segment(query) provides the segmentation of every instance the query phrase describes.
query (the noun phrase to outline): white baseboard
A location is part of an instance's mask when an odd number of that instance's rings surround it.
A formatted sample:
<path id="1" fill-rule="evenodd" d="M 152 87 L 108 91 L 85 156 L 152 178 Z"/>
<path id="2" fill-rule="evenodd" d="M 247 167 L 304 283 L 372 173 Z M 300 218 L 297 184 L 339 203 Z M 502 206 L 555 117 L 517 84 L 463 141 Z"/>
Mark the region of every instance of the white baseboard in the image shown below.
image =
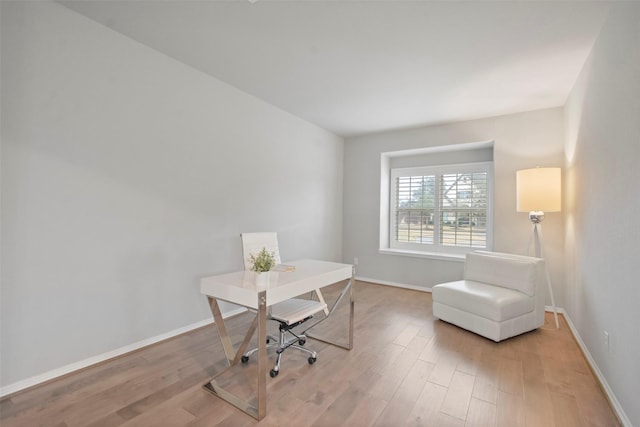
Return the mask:
<path id="1" fill-rule="evenodd" d="M 557 307 L 555 308 L 558 314 L 562 314 L 565 315 L 565 312 L 563 308 L 561 307 Z M 554 311 L 554 307 L 552 306 L 546 306 L 545 304 L 545 311 L 548 312 L 552 312 Z"/>
<path id="2" fill-rule="evenodd" d="M 611 388 L 608 384 L 604 376 L 594 360 L 572 321 L 566 312 L 562 313 L 570 329 L 587 360 L 592 370 L 596 375 L 610 402 L 617 416 L 624 427 L 634 427 L 627 416 Z"/>
<path id="3" fill-rule="evenodd" d="M 415 290 L 425 292 L 431 293 L 431 287 L 425 287 L 419 286 L 400 283 L 394 282 L 384 281 L 377 279 L 370 278 L 358 276 L 354 277 L 358 281 L 368 282 L 370 283 L 396 287 Z"/>
<path id="4" fill-rule="evenodd" d="M 356 276 L 356 280 L 370 283 L 396 287 L 408 289 L 421 291 L 431 293 L 432 289 L 428 287 L 424 287 L 413 285 L 406 284 L 395 282 L 383 281 L 378 279 Z M 556 307 L 557 313 L 565 315 L 565 310 L 561 307 Z M 553 312 L 554 310 L 553 306 L 545 306 L 545 312 Z"/>
<path id="5" fill-rule="evenodd" d="M 117 349 L 54 369 L 39 375 L 34 376 L 8 385 L 0 388 L 0 398 L 73 372 L 108 360 L 153 344 L 213 323 L 213 319 L 206 319 L 168 332 L 163 334 L 140 341 Z M 239 308 L 230 311 L 224 314 L 224 318 L 236 315 L 245 311 L 245 308 Z"/>

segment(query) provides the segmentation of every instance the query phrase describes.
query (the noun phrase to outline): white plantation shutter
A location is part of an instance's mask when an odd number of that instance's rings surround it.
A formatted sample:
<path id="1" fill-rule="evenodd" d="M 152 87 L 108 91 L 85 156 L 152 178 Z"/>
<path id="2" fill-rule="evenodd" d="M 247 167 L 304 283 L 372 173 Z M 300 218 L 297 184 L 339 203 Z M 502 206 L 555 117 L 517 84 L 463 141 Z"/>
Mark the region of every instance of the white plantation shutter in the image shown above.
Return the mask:
<path id="1" fill-rule="evenodd" d="M 478 249 L 490 249 L 492 198 L 492 165 L 489 161 L 470 164 L 396 169 L 391 170 L 390 219 L 390 227 L 391 247 L 418 251 L 461 252 Z"/>
<path id="2" fill-rule="evenodd" d="M 395 180 L 396 191 L 395 204 L 395 221 L 394 234 L 396 241 L 405 242 L 433 243 L 433 221 L 435 213 L 435 175 L 410 175 L 408 176 L 398 176 Z"/>

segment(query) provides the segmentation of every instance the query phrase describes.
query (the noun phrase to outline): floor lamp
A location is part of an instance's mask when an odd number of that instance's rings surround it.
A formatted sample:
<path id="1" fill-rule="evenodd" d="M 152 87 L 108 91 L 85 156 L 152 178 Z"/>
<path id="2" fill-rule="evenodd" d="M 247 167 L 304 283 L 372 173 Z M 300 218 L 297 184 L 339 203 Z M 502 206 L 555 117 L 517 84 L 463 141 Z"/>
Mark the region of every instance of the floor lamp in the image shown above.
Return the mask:
<path id="1" fill-rule="evenodd" d="M 527 248 L 528 254 L 531 246 L 531 240 L 534 240 L 535 252 L 536 257 L 544 259 L 544 247 L 541 221 L 543 221 L 546 212 L 559 212 L 561 208 L 561 168 L 534 168 L 517 171 L 516 179 L 517 195 L 517 212 L 529 212 L 529 218 L 532 224 L 532 231 Z M 545 261 L 545 270 L 547 283 L 555 318 L 556 327 L 559 328 L 558 316 L 548 268 Z"/>

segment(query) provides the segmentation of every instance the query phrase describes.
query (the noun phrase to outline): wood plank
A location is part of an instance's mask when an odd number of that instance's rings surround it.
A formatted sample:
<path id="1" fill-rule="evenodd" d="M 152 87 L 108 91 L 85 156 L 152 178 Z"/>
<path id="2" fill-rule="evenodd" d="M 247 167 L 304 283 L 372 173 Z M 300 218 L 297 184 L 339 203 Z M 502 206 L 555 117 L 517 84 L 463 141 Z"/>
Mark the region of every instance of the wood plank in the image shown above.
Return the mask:
<path id="1" fill-rule="evenodd" d="M 429 378 L 429 381 L 439 384 L 445 387 L 449 387 L 454 374 L 456 370 L 457 363 L 457 359 L 454 353 L 449 353 L 448 356 L 439 357 L 433 369 Z"/>
<path id="2" fill-rule="evenodd" d="M 422 392 L 407 419 L 407 426 L 424 427 L 433 426 L 440 412 L 440 408 L 446 396 L 447 388 L 438 384 L 427 382 Z"/>
<path id="3" fill-rule="evenodd" d="M 522 396 L 509 394 L 503 391 L 498 391 L 498 398 L 496 406 L 497 410 L 496 426 L 501 427 L 513 427 L 526 426 L 524 411 L 524 401 Z"/>
<path id="4" fill-rule="evenodd" d="M 475 376 L 456 371 L 453 375 L 451 383 L 441 407 L 440 411 L 444 413 L 460 419 L 465 420 L 468 411 L 472 393 Z"/>
<path id="5" fill-rule="evenodd" d="M 496 425 L 496 411 L 497 413 L 496 405 L 476 398 L 472 398 L 469 405 L 469 410 L 466 419 L 465 427 L 492 427 Z M 531 426 L 542 425 L 547 426 L 551 424 L 526 424 Z"/>
<path id="6" fill-rule="evenodd" d="M 551 392 L 551 398 L 553 410 L 553 417 L 557 426 L 568 427 L 577 427 L 586 425 L 580 414 L 579 409 L 575 397 L 556 392 Z"/>
<path id="7" fill-rule="evenodd" d="M 403 331 L 394 339 L 393 343 L 402 346 L 406 347 L 413 339 L 417 335 L 420 330 L 419 326 L 412 324 L 407 324 Z"/>
<path id="8" fill-rule="evenodd" d="M 434 368 L 434 364 L 420 360 L 416 360 L 414 364 L 400 385 L 393 397 L 399 397 L 414 402 L 417 400 L 425 386 L 430 374 Z"/>
<path id="9" fill-rule="evenodd" d="M 521 361 L 514 360 L 507 358 L 501 360 L 499 386 L 499 390 L 515 395 L 522 396 L 523 394 L 523 369 Z"/>
<path id="10" fill-rule="evenodd" d="M 536 425 L 549 426 L 554 425 L 553 416 L 553 409 L 550 394 L 547 385 L 539 382 L 540 380 L 536 378 L 535 382 L 525 382 L 524 387 L 525 419 L 528 426 L 538 426 Z"/>
<path id="11" fill-rule="evenodd" d="M 487 356 L 484 353 L 478 362 L 478 367 L 472 395 L 473 397 L 495 404 L 497 403 L 498 391 L 498 387 L 500 376 L 500 359 L 491 355 Z"/>

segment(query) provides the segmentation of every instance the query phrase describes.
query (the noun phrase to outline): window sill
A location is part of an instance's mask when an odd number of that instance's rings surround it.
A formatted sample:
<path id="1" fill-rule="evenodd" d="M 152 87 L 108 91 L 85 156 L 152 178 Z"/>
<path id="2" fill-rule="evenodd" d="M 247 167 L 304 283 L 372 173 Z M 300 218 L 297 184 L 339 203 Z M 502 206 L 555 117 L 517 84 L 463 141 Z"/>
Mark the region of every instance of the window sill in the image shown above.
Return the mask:
<path id="1" fill-rule="evenodd" d="M 404 249 L 380 248 L 379 251 L 380 254 L 401 256 L 432 259 L 450 261 L 461 262 L 465 262 L 466 255 L 462 253 L 449 253 L 433 252 L 415 251 Z"/>

